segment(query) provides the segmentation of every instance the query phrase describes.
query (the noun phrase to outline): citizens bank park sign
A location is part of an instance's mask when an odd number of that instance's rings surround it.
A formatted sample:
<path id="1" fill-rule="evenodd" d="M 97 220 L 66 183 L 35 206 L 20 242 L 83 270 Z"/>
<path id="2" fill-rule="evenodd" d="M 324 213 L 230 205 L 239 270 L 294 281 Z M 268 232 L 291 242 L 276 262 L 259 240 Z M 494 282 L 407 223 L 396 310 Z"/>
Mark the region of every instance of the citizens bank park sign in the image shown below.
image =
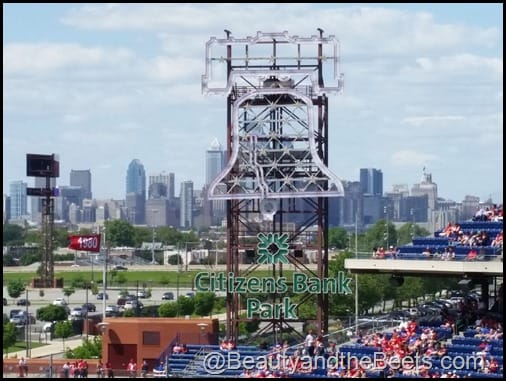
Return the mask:
<path id="1" fill-rule="evenodd" d="M 343 272 L 339 271 L 336 277 L 328 278 L 311 277 L 302 272 L 294 272 L 290 278 L 284 277 L 247 277 L 237 276 L 232 272 L 199 272 L 194 279 L 194 286 L 197 291 L 210 292 L 222 292 L 242 294 L 267 294 L 292 292 L 296 294 L 319 294 L 323 293 L 338 294 L 351 294 L 351 289 L 349 285 L 352 279 L 345 276 Z M 257 235 L 259 242 L 257 246 L 258 250 L 257 264 L 288 264 L 289 247 L 287 234 L 270 233 L 266 234 L 261 233 Z M 292 303 L 290 297 L 284 297 L 281 303 L 274 304 L 270 303 L 262 303 L 258 298 L 248 298 L 246 301 L 247 319 L 257 316 L 263 319 L 276 319 L 282 316 L 286 319 L 297 319 L 296 310 L 297 304 Z"/>

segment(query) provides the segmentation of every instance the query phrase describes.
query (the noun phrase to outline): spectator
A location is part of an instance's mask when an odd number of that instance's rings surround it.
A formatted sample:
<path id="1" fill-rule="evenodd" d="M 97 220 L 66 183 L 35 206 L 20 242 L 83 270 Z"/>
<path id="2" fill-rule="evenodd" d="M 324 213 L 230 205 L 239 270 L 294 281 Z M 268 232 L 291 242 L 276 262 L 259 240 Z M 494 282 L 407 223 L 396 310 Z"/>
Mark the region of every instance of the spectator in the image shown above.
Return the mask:
<path id="1" fill-rule="evenodd" d="M 26 361 L 24 357 L 21 357 L 18 364 L 18 371 L 19 377 L 27 377 L 28 375 L 28 366 Z"/>
<path id="2" fill-rule="evenodd" d="M 70 374 L 70 364 L 71 363 L 67 362 L 62 366 L 62 374 L 63 378 L 69 378 Z"/>
<path id="3" fill-rule="evenodd" d="M 141 368 L 141 374 L 143 378 L 147 378 L 148 370 L 149 370 L 149 366 L 146 360 L 143 360 L 143 362 Z"/>
<path id="4" fill-rule="evenodd" d="M 104 368 L 101 360 L 99 360 L 97 366 L 97 378 L 103 378 L 104 376 Z"/>
<path id="5" fill-rule="evenodd" d="M 133 358 L 131 358 L 129 364 L 128 362 L 126 370 L 128 371 L 129 377 L 130 378 L 135 378 L 136 376 L 137 368 L 137 364 Z"/>
<path id="6" fill-rule="evenodd" d="M 113 365 L 109 362 L 107 362 L 106 365 L 107 374 L 108 378 L 114 378 L 114 372 L 112 366 Z"/>

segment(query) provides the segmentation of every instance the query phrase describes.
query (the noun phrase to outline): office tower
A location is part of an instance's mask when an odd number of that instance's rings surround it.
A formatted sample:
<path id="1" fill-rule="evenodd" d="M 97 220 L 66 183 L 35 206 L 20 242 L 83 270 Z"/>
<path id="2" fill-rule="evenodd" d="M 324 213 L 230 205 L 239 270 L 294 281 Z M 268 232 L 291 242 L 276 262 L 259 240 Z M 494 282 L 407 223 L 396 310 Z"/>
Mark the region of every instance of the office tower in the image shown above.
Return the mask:
<path id="1" fill-rule="evenodd" d="M 166 198 L 172 201 L 175 197 L 175 177 L 174 173 L 169 173 L 162 171 L 161 173 L 154 175 L 149 175 L 149 182 L 148 197 L 149 199 L 156 198 Z"/>
<path id="2" fill-rule="evenodd" d="M 381 170 L 373 168 L 360 168 L 360 182 L 361 190 L 364 195 L 383 196 L 383 175 Z"/>
<path id="3" fill-rule="evenodd" d="M 10 198 L 8 195 L 4 194 L 3 197 L 3 222 L 4 224 L 7 223 L 10 218 Z"/>
<path id="4" fill-rule="evenodd" d="M 71 170 L 70 175 L 70 186 L 81 186 L 83 189 L 83 199 L 92 199 L 91 171 L 89 170 Z"/>
<path id="5" fill-rule="evenodd" d="M 210 146 L 206 152 L 206 184 L 204 185 L 209 185 L 217 176 L 222 170 L 224 168 L 226 155 L 217 139 L 216 138 L 211 142 Z"/>
<path id="6" fill-rule="evenodd" d="M 209 185 L 222 171 L 226 164 L 226 151 L 223 150 L 221 145 L 216 138 L 211 142 L 210 146 L 206 152 L 206 185 L 205 183 L 206 190 Z M 220 222 L 226 215 L 226 200 L 206 200 L 208 217 L 210 222 L 215 225 L 220 223 Z M 207 199 L 207 194 L 205 198 Z"/>
<path id="7" fill-rule="evenodd" d="M 27 215 L 27 183 L 20 181 L 15 181 L 10 183 L 10 220 L 17 220 Z"/>
<path id="8" fill-rule="evenodd" d="M 432 175 L 425 172 L 425 166 L 423 169 L 422 179 L 419 184 L 414 184 L 411 190 L 411 196 L 421 196 L 426 194 L 428 197 L 428 207 L 431 211 L 436 210 L 437 204 L 437 184 L 432 181 Z"/>
<path id="9" fill-rule="evenodd" d="M 185 228 L 191 228 L 193 225 L 193 181 L 185 181 L 181 183 L 180 204 L 180 227 Z"/>
<path id="10" fill-rule="evenodd" d="M 126 178 L 126 196 L 127 220 L 132 224 L 145 224 L 145 211 L 146 189 L 146 178 L 144 166 L 137 158 L 131 161 L 128 167 Z"/>

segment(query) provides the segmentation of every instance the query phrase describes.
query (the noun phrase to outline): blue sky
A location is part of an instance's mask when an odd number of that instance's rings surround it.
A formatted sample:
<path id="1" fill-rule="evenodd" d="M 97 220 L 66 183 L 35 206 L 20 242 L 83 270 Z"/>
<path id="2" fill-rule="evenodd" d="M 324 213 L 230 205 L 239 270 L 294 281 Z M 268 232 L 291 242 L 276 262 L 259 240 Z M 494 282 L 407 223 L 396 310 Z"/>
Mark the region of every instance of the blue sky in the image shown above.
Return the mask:
<path id="1" fill-rule="evenodd" d="M 26 153 L 59 154 L 61 167 L 60 185 L 68 185 L 70 169 L 91 169 L 94 198 L 124 198 L 126 169 L 131 160 L 137 158 L 143 163 L 148 175 L 164 171 L 176 173 L 176 184 L 192 179 L 197 190 L 205 182 L 205 151 L 215 137 L 223 144 L 226 139 L 226 101 L 223 97 L 201 94 L 201 76 L 204 72 L 205 43 L 213 36 L 224 37 L 224 29 L 232 30 L 232 36 L 241 38 L 263 32 L 288 31 L 291 35 L 310 36 L 319 28 L 340 39 L 344 92 L 330 97 L 329 114 L 329 167 L 340 179 L 357 181 L 360 168 L 373 167 L 383 170 L 385 192 L 395 184 L 413 185 L 421 180 L 423 166 L 437 184 L 440 197 L 460 201 L 468 194 L 503 202 L 503 7 L 501 3 L 477 4 L 240 4 L 4 4 L 3 79 L 3 187 L 6 194 L 10 182 L 21 179 L 33 185 L 33 179 L 26 177 Z"/>

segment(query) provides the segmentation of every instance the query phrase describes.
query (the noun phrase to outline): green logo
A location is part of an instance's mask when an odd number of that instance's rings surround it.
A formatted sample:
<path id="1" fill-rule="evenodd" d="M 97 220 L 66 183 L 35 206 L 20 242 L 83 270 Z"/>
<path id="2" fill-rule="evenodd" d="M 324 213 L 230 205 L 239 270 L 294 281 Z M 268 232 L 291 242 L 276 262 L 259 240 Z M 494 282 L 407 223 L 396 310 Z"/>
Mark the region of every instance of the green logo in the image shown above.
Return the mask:
<path id="1" fill-rule="evenodd" d="M 260 264 L 271 264 L 282 263 L 289 264 L 287 257 L 289 251 L 288 238 L 288 234 L 269 233 L 266 235 L 260 232 L 257 236 L 259 240 L 258 246 L 258 255 L 259 253 L 258 262 Z"/>

